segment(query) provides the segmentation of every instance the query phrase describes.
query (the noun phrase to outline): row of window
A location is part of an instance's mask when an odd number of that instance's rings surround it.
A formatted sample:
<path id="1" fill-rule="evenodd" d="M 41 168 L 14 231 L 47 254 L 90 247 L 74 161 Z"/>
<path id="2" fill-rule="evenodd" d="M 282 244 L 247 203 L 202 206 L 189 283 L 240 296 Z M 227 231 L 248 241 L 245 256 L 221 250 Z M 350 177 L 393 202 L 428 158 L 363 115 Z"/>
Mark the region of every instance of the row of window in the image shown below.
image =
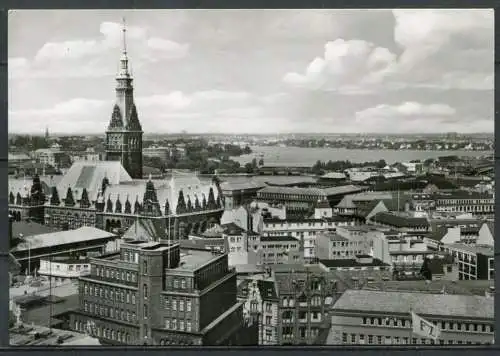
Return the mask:
<path id="1" fill-rule="evenodd" d="M 298 330 L 298 335 L 295 335 L 294 331 L 295 327 L 293 326 L 282 327 L 282 336 L 284 340 L 296 339 L 297 337 L 302 339 L 309 338 L 313 339 L 317 337 L 319 334 L 319 329 L 317 328 L 310 328 L 309 331 L 307 327 L 299 327 Z"/>
<path id="2" fill-rule="evenodd" d="M 98 326 L 91 325 L 91 323 L 86 323 L 79 321 L 75 321 L 75 331 L 86 333 L 107 339 L 121 342 L 129 344 L 132 342 L 130 334 L 122 330 L 116 330 L 109 328 L 105 328 Z"/>
<path id="3" fill-rule="evenodd" d="M 192 304 L 191 300 L 177 299 L 172 298 L 174 297 L 164 297 L 164 303 L 165 309 L 170 310 L 184 312 L 184 311 L 189 312 L 193 311 L 192 310 Z"/>
<path id="4" fill-rule="evenodd" d="M 136 282 L 137 278 L 137 274 L 133 272 L 126 271 L 97 266 L 96 269 L 96 276 L 104 278 L 112 279 L 116 279 L 117 281 L 130 282 Z"/>
<path id="5" fill-rule="evenodd" d="M 116 302 L 136 304 L 136 292 L 109 287 L 100 287 L 85 283 L 84 286 L 84 295 L 94 296 L 95 297 L 104 298 L 111 302 L 116 301 Z"/>
<path id="6" fill-rule="evenodd" d="M 93 303 L 90 303 L 86 301 L 84 303 L 84 311 L 88 313 L 103 317 L 112 318 L 122 321 L 130 322 L 134 323 L 137 322 L 137 317 L 135 312 L 131 312 L 123 309 L 114 308 Z"/>
<path id="7" fill-rule="evenodd" d="M 315 228 L 329 226 L 336 226 L 335 223 L 331 222 L 326 222 L 323 221 L 319 222 L 312 222 L 292 223 L 283 223 L 277 224 L 276 223 L 268 224 L 264 224 L 264 228 L 276 228 L 277 226 L 282 228 L 289 229 L 293 227 L 299 228 L 307 225 L 307 227 L 311 227 Z"/>
<path id="8" fill-rule="evenodd" d="M 439 326 L 440 330 L 453 331 L 493 332 L 493 325 L 489 324 L 464 323 L 450 322 L 437 322 L 433 321 L 434 325 Z M 377 318 L 363 317 L 363 325 L 381 326 L 388 327 L 406 327 L 411 328 L 411 320 L 407 319 L 391 318 Z"/>
<path id="9" fill-rule="evenodd" d="M 285 307 L 294 307 L 295 305 L 295 299 L 288 297 L 284 297 L 282 300 L 282 306 Z M 321 303 L 322 299 L 320 296 L 313 296 L 310 300 L 310 305 L 313 306 L 321 306 L 322 302 Z M 299 298 L 299 303 L 307 303 L 307 298 Z M 321 289 L 321 285 L 319 284 L 320 285 L 313 286 L 314 290 L 320 291 Z"/>
<path id="10" fill-rule="evenodd" d="M 169 330 L 182 331 L 191 332 L 192 330 L 192 324 L 190 320 L 176 319 L 165 319 L 165 329 Z"/>
<path id="11" fill-rule="evenodd" d="M 439 345 L 450 344 L 473 344 L 473 341 L 455 340 L 450 339 L 448 340 L 440 339 L 436 340 L 423 338 L 397 337 L 393 336 L 374 335 L 354 334 L 342 333 L 342 344 L 381 344 L 390 345 L 411 344 L 433 344 Z M 477 345 L 481 344 L 480 342 L 476 342 Z"/>

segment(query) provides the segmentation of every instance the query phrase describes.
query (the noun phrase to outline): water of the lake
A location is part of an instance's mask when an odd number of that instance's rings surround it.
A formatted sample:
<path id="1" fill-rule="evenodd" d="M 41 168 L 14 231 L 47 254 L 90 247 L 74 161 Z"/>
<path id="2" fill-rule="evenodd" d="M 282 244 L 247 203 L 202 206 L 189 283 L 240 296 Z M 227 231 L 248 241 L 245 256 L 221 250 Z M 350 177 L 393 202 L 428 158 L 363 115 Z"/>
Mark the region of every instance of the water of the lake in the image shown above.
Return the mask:
<path id="1" fill-rule="evenodd" d="M 444 156 L 450 156 L 454 155 L 459 156 L 476 157 L 493 154 L 493 151 L 435 151 L 401 150 L 374 150 L 331 148 L 313 148 L 291 147 L 257 146 L 252 146 L 252 154 L 231 158 L 243 165 L 246 163 L 251 162 L 253 158 L 259 159 L 262 153 L 265 166 L 312 166 L 317 161 L 330 161 L 347 160 L 355 163 L 376 161 L 383 159 L 389 164 L 397 162 L 407 162 L 413 160 L 422 160 Z"/>

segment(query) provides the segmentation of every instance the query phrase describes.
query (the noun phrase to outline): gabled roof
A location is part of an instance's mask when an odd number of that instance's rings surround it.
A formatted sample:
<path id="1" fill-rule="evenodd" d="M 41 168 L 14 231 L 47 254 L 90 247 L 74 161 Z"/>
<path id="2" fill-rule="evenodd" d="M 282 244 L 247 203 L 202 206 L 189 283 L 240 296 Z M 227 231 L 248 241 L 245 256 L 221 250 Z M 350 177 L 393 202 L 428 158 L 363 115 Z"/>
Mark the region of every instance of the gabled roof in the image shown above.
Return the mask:
<path id="1" fill-rule="evenodd" d="M 167 237 L 165 230 L 165 226 L 163 222 L 157 219 L 137 219 L 134 223 L 125 233 L 123 236 L 123 239 L 128 239 L 146 241 L 157 241 L 161 239 L 166 239 Z"/>
<path id="2" fill-rule="evenodd" d="M 357 203 L 358 207 L 356 213 L 357 216 L 364 218 L 368 217 L 369 214 L 380 204 L 384 204 L 383 201 L 379 200 L 375 200 L 366 203 L 358 204 Z"/>

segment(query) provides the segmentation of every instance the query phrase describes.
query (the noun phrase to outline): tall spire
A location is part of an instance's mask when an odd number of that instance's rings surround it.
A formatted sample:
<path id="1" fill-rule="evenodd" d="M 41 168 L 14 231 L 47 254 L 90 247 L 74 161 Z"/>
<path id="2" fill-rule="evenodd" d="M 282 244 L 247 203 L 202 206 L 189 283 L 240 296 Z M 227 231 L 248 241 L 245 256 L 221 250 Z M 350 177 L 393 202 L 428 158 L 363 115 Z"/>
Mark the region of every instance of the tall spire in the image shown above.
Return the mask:
<path id="1" fill-rule="evenodd" d="M 131 77 L 130 76 L 128 66 L 127 46 L 126 45 L 126 25 L 125 18 L 123 18 L 122 21 L 123 44 L 122 51 L 122 55 L 120 61 L 120 69 L 118 77 L 125 78 Z"/>
<path id="2" fill-rule="evenodd" d="M 125 17 L 122 18 L 122 23 L 123 41 L 123 55 L 127 55 L 126 37 L 126 24 Z"/>

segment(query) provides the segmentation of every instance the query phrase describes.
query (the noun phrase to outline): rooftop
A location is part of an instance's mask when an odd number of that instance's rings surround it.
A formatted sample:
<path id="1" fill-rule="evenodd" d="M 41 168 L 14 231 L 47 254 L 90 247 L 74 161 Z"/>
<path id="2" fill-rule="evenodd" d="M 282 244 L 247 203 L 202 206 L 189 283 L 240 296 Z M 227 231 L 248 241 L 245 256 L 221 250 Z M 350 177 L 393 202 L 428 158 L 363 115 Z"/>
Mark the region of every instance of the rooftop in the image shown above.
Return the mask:
<path id="1" fill-rule="evenodd" d="M 463 280 L 455 281 L 439 280 L 427 281 L 423 279 L 421 280 L 382 281 L 373 281 L 364 287 L 364 289 L 376 289 L 384 291 L 416 292 L 420 292 L 438 294 L 450 294 L 477 295 L 484 296 L 487 289 L 494 286 L 494 281 L 482 280 Z"/>
<path id="2" fill-rule="evenodd" d="M 12 237 L 18 237 L 22 236 L 24 237 L 43 234 L 54 233 L 62 230 L 55 228 L 51 227 L 34 222 L 30 221 L 21 221 L 19 222 L 12 222 Z"/>
<path id="3" fill-rule="evenodd" d="M 298 239 L 290 235 L 281 235 L 279 236 L 261 236 L 260 240 L 263 242 L 298 242 Z"/>
<path id="4" fill-rule="evenodd" d="M 318 262 L 328 268 L 348 268 L 355 267 L 353 268 L 360 267 L 369 267 L 390 266 L 379 259 L 374 258 L 368 262 L 361 262 L 356 259 L 339 259 L 321 260 Z M 367 258 L 372 256 L 358 256 L 361 258 Z"/>
<path id="5" fill-rule="evenodd" d="M 201 267 L 209 262 L 214 259 L 223 255 L 221 254 L 215 254 L 210 251 L 206 250 L 198 249 L 187 249 L 181 250 L 180 261 L 180 265 L 176 268 L 180 270 L 193 271 Z"/>
<path id="6" fill-rule="evenodd" d="M 83 346 L 89 346 L 100 345 L 98 339 L 87 336 L 89 335 L 69 331 L 51 328 L 51 331 L 49 328 L 41 326 L 31 326 L 26 324 L 21 327 L 14 327 L 9 330 L 9 337 L 10 339 L 9 344 L 13 346 L 51 346 L 55 345 L 66 346 L 74 346 L 78 345 Z"/>
<path id="7" fill-rule="evenodd" d="M 428 227 L 429 225 L 427 219 L 400 215 L 388 212 L 380 212 L 371 218 L 374 222 L 396 227 L 401 228 L 405 227 L 414 228 Z"/>
<path id="8" fill-rule="evenodd" d="M 62 245 L 73 244 L 84 242 L 89 242 L 94 240 L 107 239 L 117 236 L 112 233 L 98 229 L 97 228 L 84 226 L 78 229 L 72 230 L 49 233 L 25 237 L 24 242 L 19 243 L 16 247 L 12 249 L 12 252 L 25 251 L 29 249 L 33 250 L 33 249 L 53 247 Z"/>
<path id="9" fill-rule="evenodd" d="M 410 314 L 410 308 L 417 314 L 432 316 L 461 317 L 486 319 L 493 320 L 494 316 L 494 302 L 493 298 L 465 295 L 435 294 L 391 291 L 351 290 L 347 290 L 337 301 L 333 308 L 336 311 L 352 311 L 382 313 L 393 314 L 391 313 Z"/>
<path id="10" fill-rule="evenodd" d="M 475 254 L 481 254 L 492 257 L 494 256 L 494 248 L 493 246 L 483 245 L 472 245 L 459 243 L 455 243 L 453 244 L 449 244 L 445 245 L 445 248 L 448 248 L 462 251 Z"/>

